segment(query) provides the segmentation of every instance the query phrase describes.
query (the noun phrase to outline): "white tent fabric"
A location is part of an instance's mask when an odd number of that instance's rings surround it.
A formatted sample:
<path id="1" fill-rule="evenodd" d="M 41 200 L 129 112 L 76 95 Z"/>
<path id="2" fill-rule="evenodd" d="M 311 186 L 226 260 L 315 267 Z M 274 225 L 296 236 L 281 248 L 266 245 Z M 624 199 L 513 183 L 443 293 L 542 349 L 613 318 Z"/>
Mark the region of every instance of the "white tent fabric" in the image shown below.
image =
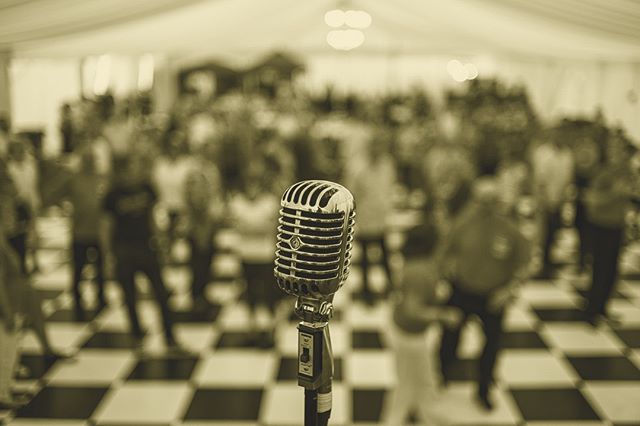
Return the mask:
<path id="1" fill-rule="evenodd" d="M 19 122 L 51 121 L 51 116 L 25 117 L 26 106 L 33 102 L 21 88 L 36 87 L 47 90 L 42 79 L 34 77 L 45 71 L 47 60 L 59 73 L 69 61 L 78 61 L 85 56 L 106 54 L 134 58 L 150 53 L 162 58 L 172 67 L 178 68 L 214 58 L 235 66 L 246 66 L 272 50 L 284 50 L 300 54 L 309 63 L 305 84 L 316 88 L 331 83 L 345 90 L 380 91 L 407 87 L 416 82 L 428 86 L 435 95 L 455 83 L 446 72 L 446 61 L 455 58 L 477 64 L 481 76 L 498 76 L 508 81 L 526 84 L 542 117 L 551 119 L 564 114 L 591 114 L 600 107 L 611 124 L 623 124 L 636 140 L 640 137 L 640 1 L 628 0 L 208 0 L 0 0 L 0 50 L 10 50 L 14 66 L 12 90 L 14 103 L 22 105 L 14 118 Z M 372 17 L 372 26 L 364 30 L 365 42 L 352 52 L 336 52 L 325 42 L 329 28 L 324 22 L 324 12 L 334 8 L 366 10 Z M 69 81 L 81 81 L 76 69 Z M 41 68 L 38 72 L 25 71 L 29 66 Z"/>
<path id="2" fill-rule="evenodd" d="M 155 0 L 151 1 L 101 0 L 0 0 L 0 46 L 9 47 L 17 57 L 43 57 L 78 56 L 109 52 L 134 54 L 152 52 L 169 54 L 179 60 L 206 55 L 236 55 L 257 54 L 276 48 L 311 53 L 330 51 L 325 41 L 327 27 L 323 21 L 324 12 L 338 6 L 366 10 L 373 18 L 374 25 L 365 31 L 366 40 L 360 51 L 381 53 L 396 52 L 417 54 L 448 53 L 506 53 L 532 57 L 619 61 L 640 61 L 640 2 L 628 0 L 360 0 L 343 1 L 327 0 Z"/>

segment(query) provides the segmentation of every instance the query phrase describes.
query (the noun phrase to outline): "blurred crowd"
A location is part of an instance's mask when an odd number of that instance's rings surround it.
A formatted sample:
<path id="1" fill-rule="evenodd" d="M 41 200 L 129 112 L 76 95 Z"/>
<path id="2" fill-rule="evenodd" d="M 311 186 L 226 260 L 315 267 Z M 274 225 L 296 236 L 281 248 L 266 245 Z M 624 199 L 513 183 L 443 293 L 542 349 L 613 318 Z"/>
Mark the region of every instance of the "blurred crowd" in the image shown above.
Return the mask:
<path id="1" fill-rule="evenodd" d="M 372 97 L 336 94 L 330 88 L 321 95 L 306 94 L 285 85 L 270 93 L 232 91 L 214 98 L 185 92 L 167 115 L 154 112 L 149 98 L 116 99 L 108 95 L 67 104 L 61 108 L 60 129 L 62 152 L 56 159 L 44 159 L 25 136 L 13 133 L 6 122 L 0 123 L 0 286 L 0 350 L 6 366 L 16 362 L 16 330 L 30 325 L 41 339 L 45 354 L 58 356 L 49 344 L 38 294 L 31 288 L 30 277 L 38 271 L 36 219 L 52 206 L 65 206 L 71 225 L 72 290 L 76 317 L 86 315 L 80 284 L 87 275 L 86 265 L 93 264 L 97 309 L 109 305 L 104 290 L 105 280 L 115 280 L 121 286 L 133 336 L 144 336 L 136 308 L 135 273 L 145 273 L 161 312 L 167 349 L 177 353 L 184 352 L 177 340 L 162 267 L 176 261 L 174 246 L 178 240 L 188 241 L 193 311 L 205 318 L 211 306 L 206 289 L 213 280 L 211 264 L 216 254 L 216 233 L 233 226 L 243 242 L 237 248 L 242 263 L 243 289 L 252 314 L 253 344 L 272 346 L 281 297 L 273 283 L 273 259 L 281 193 L 294 182 L 307 179 L 323 179 L 341 183 L 354 192 L 358 214 L 356 236 L 359 243 L 363 301 L 371 305 L 381 293 L 395 301 L 394 327 L 398 361 L 398 393 L 389 418 L 402 419 L 417 394 L 421 405 L 428 380 L 416 373 L 425 355 L 423 333 L 431 322 L 445 323 L 440 352 L 443 377 L 455 356 L 461 325 L 471 313 L 482 320 L 487 343 L 480 362 L 478 397 L 483 407 L 492 408 L 489 393 L 505 305 L 513 295 L 513 284 L 534 275 L 542 279 L 553 278 L 556 266 L 552 250 L 559 229 L 574 226 L 579 234 L 578 271 L 592 274 L 584 321 L 612 320 L 605 306 L 617 279 L 620 250 L 634 237 L 638 222 L 633 204 L 638 198 L 638 151 L 621 129 L 608 128 L 599 116 L 542 125 L 521 87 L 508 87 L 494 81 L 473 80 L 463 91 L 448 93 L 444 105 L 434 106 L 424 91 Z M 415 224 L 407 229 L 401 269 L 391 262 L 386 239 L 394 211 L 415 211 Z M 381 263 L 386 273 L 386 287 L 379 292 L 370 285 L 371 263 Z M 7 390 L 14 368 L 0 368 L 0 403 L 13 403 Z M 521 225 L 528 220 L 536 224 L 534 233 L 522 235 Z M 267 325 L 255 318 L 261 308 L 272 318 Z M 449 284 L 444 291 L 439 285 L 444 278 Z"/>

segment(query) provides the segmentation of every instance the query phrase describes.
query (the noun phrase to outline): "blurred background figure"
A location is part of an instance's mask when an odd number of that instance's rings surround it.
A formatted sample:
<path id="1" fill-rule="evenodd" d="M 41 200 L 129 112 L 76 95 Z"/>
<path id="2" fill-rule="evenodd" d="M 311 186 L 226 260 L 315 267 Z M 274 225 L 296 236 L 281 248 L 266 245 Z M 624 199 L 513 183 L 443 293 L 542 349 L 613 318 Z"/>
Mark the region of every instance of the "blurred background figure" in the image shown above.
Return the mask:
<path id="1" fill-rule="evenodd" d="M 490 395 L 490 387 L 494 380 L 494 368 L 500 345 L 505 304 L 513 297 L 513 287 L 527 276 L 530 250 L 528 242 L 511 219 L 500 206 L 497 181 L 494 171 L 486 167 L 474 186 L 474 197 L 467 209 L 455 221 L 442 250 L 440 262 L 443 273 L 449 280 L 453 288 L 447 304 L 463 310 L 463 320 L 456 330 L 445 329 L 442 336 L 440 351 L 440 360 L 444 384 L 449 382 L 452 363 L 456 360 L 461 327 L 472 313 L 481 320 L 485 341 L 478 363 L 477 387 L 476 396 L 480 405 L 488 410 L 493 409 L 493 401 Z"/>
<path id="2" fill-rule="evenodd" d="M 62 106 L 60 116 L 60 134 L 62 142 L 62 152 L 66 154 L 72 153 L 75 147 L 74 134 L 74 129 L 71 104 L 65 103 Z"/>
<path id="3" fill-rule="evenodd" d="M 136 273 L 141 272 L 146 275 L 161 312 L 165 342 L 168 349 L 175 352 L 180 348 L 174 334 L 172 314 L 168 305 L 168 293 L 162 276 L 159 255 L 158 238 L 154 227 L 152 211 L 158 198 L 150 183 L 149 171 L 144 156 L 134 153 L 130 157 L 118 160 L 113 184 L 104 199 L 104 208 L 109 217 L 110 238 L 108 251 L 115 261 L 115 276 L 123 291 L 126 304 L 132 333 L 140 342 L 145 334 L 139 319 L 137 304 Z"/>
<path id="4" fill-rule="evenodd" d="M 191 293 L 193 305 L 196 312 L 205 313 L 211 306 L 205 292 L 207 285 L 212 279 L 211 264 L 215 254 L 215 237 L 224 220 L 226 207 L 220 174 L 215 161 L 215 147 L 205 145 L 201 149 L 202 153 L 196 158 L 185 182 L 186 201 L 187 233 L 190 247 Z"/>
<path id="5" fill-rule="evenodd" d="M 387 295 L 392 289 L 394 284 L 385 237 L 387 229 L 387 221 L 392 210 L 396 179 L 395 167 L 389 152 L 389 135 L 381 131 L 373 131 L 365 146 L 366 151 L 360 162 L 354 165 L 352 175 L 348 179 L 349 187 L 358 203 L 358 220 L 356 224 L 356 237 L 361 250 L 360 259 L 360 264 L 362 276 L 362 293 L 365 301 L 371 306 L 374 302 L 374 294 L 370 286 L 370 258 L 372 249 L 381 250 L 380 262 L 386 274 L 386 281 L 382 290 L 382 294 Z"/>
<path id="6" fill-rule="evenodd" d="M 152 178 L 155 190 L 158 195 L 159 208 L 165 213 L 168 223 L 167 227 L 169 256 L 171 258 L 172 253 L 171 249 L 176 241 L 181 223 L 184 219 L 185 207 L 186 183 L 187 177 L 192 166 L 189 157 L 184 155 L 187 145 L 185 135 L 179 131 L 173 131 L 168 135 L 166 149 L 154 162 Z"/>
<path id="7" fill-rule="evenodd" d="M 250 323 L 250 344 L 271 347 L 274 343 L 274 333 L 276 322 L 277 303 L 281 297 L 279 290 L 273 284 L 273 270 L 274 266 L 277 223 L 280 206 L 280 196 L 274 193 L 268 182 L 262 179 L 265 165 L 260 157 L 254 157 L 251 161 L 245 176 L 243 191 L 235 195 L 231 200 L 230 207 L 235 227 L 239 235 L 238 253 L 241 258 L 246 298 L 249 307 Z M 266 308 L 269 318 L 263 324 L 259 324 L 258 319 L 259 310 Z"/>
<path id="8" fill-rule="evenodd" d="M 27 265 L 27 255 L 34 252 L 29 248 L 36 238 L 35 219 L 38 213 L 40 205 L 38 174 L 38 165 L 34 157 L 29 151 L 28 143 L 24 138 L 16 137 L 10 142 L 9 151 L 8 170 L 17 191 L 17 223 L 13 234 L 9 240 L 12 246 L 19 255 L 22 269 L 25 274 L 29 272 Z"/>
<path id="9" fill-rule="evenodd" d="M 401 283 L 395 296 L 390 334 L 395 357 L 396 385 L 387 404 L 386 424 L 390 426 L 405 424 L 409 414 L 415 410 L 424 424 L 439 421 L 434 418 L 433 408 L 437 402 L 437 380 L 434 375 L 435 371 L 434 352 L 427 343 L 427 331 L 430 326 L 441 322 L 446 327 L 455 327 L 462 317 L 458 308 L 438 306 L 441 302 L 436 287 L 441 283 L 434 254 L 439 241 L 437 230 L 430 217 L 425 217 L 423 223 L 408 230 L 403 249 L 404 262 Z"/>
<path id="10" fill-rule="evenodd" d="M 534 193 L 540 216 L 540 235 L 542 255 L 542 268 L 537 277 L 544 279 L 551 278 L 554 268 L 552 261 L 552 250 L 557 231 L 563 226 L 562 208 L 566 199 L 569 186 L 573 182 L 574 170 L 574 165 L 572 152 L 568 147 L 567 141 L 561 141 L 558 134 L 554 132 L 548 135 L 546 139 L 534 149 L 532 161 Z"/>
<path id="11" fill-rule="evenodd" d="M 104 264 L 104 235 L 100 234 L 103 217 L 102 205 L 107 188 L 107 177 L 97 173 L 95 159 L 93 151 L 86 148 L 81 154 L 80 170 L 71 179 L 68 197 L 73 207 L 72 220 L 72 246 L 73 272 L 72 285 L 74 300 L 74 312 L 78 318 L 83 318 L 84 310 L 80 285 L 82 280 L 84 267 L 90 263 L 94 266 L 94 278 L 96 286 L 96 311 L 100 311 L 106 306 Z"/>
<path id="12" fill-rule="evenodd" d="M 586 320 L 594 325 L 599 318 L 616 321 L 607 308 L 607 304 L 618 278 L 619 256 L 624 242 L 627 214 L 631 207 L 631 201 L 640 198 L 640 181 L 631 169 L 629 159 L 630 150 L 625 140 L 614 134 L 609 139 L 604 162 L 596 173 L 585 193 L 585 199 L 587 218 L 592 233 L 593 261 L 591 281 L 585 306 Z"/>

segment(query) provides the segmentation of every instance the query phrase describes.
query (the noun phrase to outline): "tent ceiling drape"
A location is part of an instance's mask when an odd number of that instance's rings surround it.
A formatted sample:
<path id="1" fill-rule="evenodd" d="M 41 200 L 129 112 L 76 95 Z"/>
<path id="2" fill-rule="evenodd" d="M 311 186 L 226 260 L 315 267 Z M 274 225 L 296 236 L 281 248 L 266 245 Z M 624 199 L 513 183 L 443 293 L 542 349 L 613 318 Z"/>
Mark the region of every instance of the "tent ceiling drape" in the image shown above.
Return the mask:
<path id="1" fill-rule="evenodd" d="M 273 49 L 285 49 L 302 53 L 331 52 L 325 41 L 328 28 L 323 21 L 324 12 L 344 3 L 333 0 L 161 0 L 147 1 L 111 0 L 106 2 L 98 0 L 0 0 L 0 48 L 11 49 L 15 57 L 75 57 L 108 52 L 130 54 L 150 52 L 167 54 L 178 61 L 191 61 L 204 56 L 237 57 L 260 54 Z M 347 7 L 366 10 L 373 16 L 373 25 L 365 31 L 366 41 L 358 50 L 362 52 L 385 53 L 505 53 L 534 57 L 625 62 L 640 62 L 640 1 L 625 0 L 350 0 Z"/>

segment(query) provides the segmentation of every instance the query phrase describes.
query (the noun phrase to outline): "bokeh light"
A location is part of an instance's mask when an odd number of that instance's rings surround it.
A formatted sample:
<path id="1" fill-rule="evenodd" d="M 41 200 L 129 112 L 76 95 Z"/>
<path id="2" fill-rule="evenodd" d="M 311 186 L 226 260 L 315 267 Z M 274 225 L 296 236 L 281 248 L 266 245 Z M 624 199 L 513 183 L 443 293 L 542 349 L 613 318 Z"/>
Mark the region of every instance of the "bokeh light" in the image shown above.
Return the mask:
<path id="1" fill-rule="evenodd" d="M 372 19 L 370 14 L 364 11 L 360 10 L 347 10 L 344 15 L 345 24 L 352 28 L 359 29 L 363 29 L 367 28 L 371 25 Z"/>
<path id="2" fill-rule="evenodd" d="M 363 44 L 365 38 L 363 32 L 358 30 L 351 29 L 347 30 L 334 30 L 329 32 L 326 39 L 328 44 L 335 49 L 340 50 L 351 50 Z"/>
<path id="3" fill-rule="evenodd" d="M 325 23 L 329 26 L 335 28 L 341 27 L 345 24 L 346 16 L 345 11 L 338 9 L 327 11 L 324 17 Z"/>

